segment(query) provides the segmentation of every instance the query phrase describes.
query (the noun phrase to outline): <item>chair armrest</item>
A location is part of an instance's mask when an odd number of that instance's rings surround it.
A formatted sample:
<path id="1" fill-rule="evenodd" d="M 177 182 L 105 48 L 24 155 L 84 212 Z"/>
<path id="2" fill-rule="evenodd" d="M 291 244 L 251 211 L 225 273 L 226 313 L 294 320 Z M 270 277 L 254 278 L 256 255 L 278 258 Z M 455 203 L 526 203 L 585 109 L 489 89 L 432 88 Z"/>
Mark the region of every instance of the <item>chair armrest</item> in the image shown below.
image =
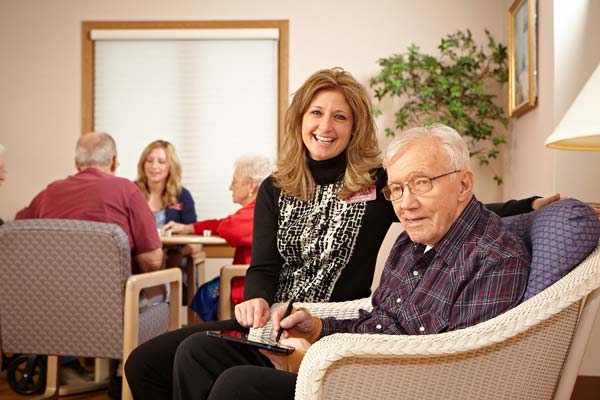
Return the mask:
<path id="1" fill-rule="evenodd" d="M 170 284 L 169 305 L 169 312 L 170 318 L 169 331 L 181 327 L 181 315 L 180 317 L 182 296 L 181 287 L 182 277 L 181 270 L 177 268 L 170 268 L 157 271 L 133 275 L 128 278 L 125 290 L 124 319 L 125 338 L 135 337 L 137 342 L 137 335 L 131 336 L 126 332 L 138 332 L 139 306 L 140 293 L 143 289 L 165 284 Z M 124 349 L 128 347 L 131 351 L 138 344 L 137 343 L 124 343 Z"/>
<path id="2" fill-rule="evenodd" d="M 236 264 L 234 265 L 227 265 L 222 267 L 220 271 L 219 286 L 218 320 L 223 320 L 232 319 L 231 289 L 231 279 L 234 277 L 245 276 L 249 265 L 247 264 Z"/>
<path id="3" fill-rule="evenodd" d="M 368 311 L 372 310 L 371 297 L 351 301 L 323 303 L 294 303 L 294 308 L 306 308 L 311 314 L 321 318 L 330 317 L 335 317 L 339 319 L 357 318 L 359 309 L 364 309 Z M 271 320 L 262 328 L 250 329 L 249 337 L 254 340 L 263 341 L 271 337 L 272 325 L 272 321 Z M 271 313 L 275 308 L 287 305 L 283 303 L 276 303 L 271 306 Z"/>
<path id="4" fill-rule="evenodd" d="M 526 398 L 530 394 L 550 390 L 546 397 L 551 399 L 560 376 L 559 398 L 569 399 L 574 381 L 581 361 L 583 351 L 575 355 L 572 349 L 579 342 L 585 343 L 591 331 L 591 321 L 599 310 L 600 284 L 600 245 L 585 261 L 558 282 L 514 308 L 494 318 L 471 327 L 439 334 L 421 336 L 341 333 L 322 338 L 310 347 L 302 361 L 296 386 L 296 400 L 324 398 L 386 398 L 401 386 L 404 398 Z M 582 302 L 585 309 L 580 313 Z"/>

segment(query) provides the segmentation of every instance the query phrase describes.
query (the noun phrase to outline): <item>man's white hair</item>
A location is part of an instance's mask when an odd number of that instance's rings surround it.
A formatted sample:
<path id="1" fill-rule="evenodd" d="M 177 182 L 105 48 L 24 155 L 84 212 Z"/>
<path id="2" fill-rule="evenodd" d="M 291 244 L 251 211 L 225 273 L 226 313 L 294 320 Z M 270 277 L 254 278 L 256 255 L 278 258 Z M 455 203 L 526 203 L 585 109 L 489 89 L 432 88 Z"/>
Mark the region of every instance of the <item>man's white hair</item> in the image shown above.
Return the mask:
<path id="1" fill-rule="evenodd" d="M 415 142 L 424 138 L 430 137 L 439 139 L 445 152 L 448 156 L 451 166 L 455 170 L 471 170 L 470 156 L 468 148 L 465 142 L 455 129 L 441 124 L 435 124 L 427 127 L 415 127 L 399 134 L 388 146 L 386 150 L 383 162 L 385 168 L 387 169 L 391 163 L 402 150 Z"/>

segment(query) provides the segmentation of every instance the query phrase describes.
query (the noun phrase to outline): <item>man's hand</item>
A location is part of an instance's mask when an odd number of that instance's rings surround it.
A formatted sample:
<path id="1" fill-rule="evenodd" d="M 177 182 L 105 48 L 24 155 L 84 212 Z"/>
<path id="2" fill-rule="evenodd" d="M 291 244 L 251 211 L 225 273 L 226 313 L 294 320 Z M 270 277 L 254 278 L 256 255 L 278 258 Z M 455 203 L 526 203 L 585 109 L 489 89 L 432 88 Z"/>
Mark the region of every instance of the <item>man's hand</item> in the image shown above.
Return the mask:
<path id="1" fill-rule="evenodd" d="M 554 202 L 561 200 L 561 197 L 559 193 L 557 193 L 551 196 L 540 198 L 535 199 L 532 203 L 532 209 L 534 210 L 538 210 Z"/>
<path id="2" fill-rule="evenodd" d="M 294 309 L 291 314 L 285 318 L 282 317 L 285 313 L 286 307 L 285 305 L 274 310 L 272 317 L 273 317 L 273 332 L 277 333 L 281 326 L 284 330 L 283 338 L 291 337 L 289 330 L 294 329 L 303 336 L 303 334 L 312 332 L 316 327 L 315 321 L 312 315 L 305 309 Z"/>
<path id="3" fill-rule="evenodd" d="M 268 358 L 277 369 L 297 373 L 302 359 L 308 349 L 311 345 L 306 339 L 300 338 L 288 338 L 280 340 L 280 344 L 292 347 L 295 349 L 292 353 L 288 355 L 263 349 L 259 349 L 260 352 Z"/>
<path id="4" fill-rule="evenodd" d="M 161 235 L 178 234 L 194 234 L 193 224 L 188 225 L 179 223 L 171 221 L 164 225 L 161 229 Z"/>
<path id="5" fill-rule="evenodd" d="M 241 326 L 245 327 L 260 328 L 264 327 L 270 318 L 270 307 L 266 300 L 262 298 L 257 298 L 248 300 L 236 305 L 234 310 L 236 319 Z"/>

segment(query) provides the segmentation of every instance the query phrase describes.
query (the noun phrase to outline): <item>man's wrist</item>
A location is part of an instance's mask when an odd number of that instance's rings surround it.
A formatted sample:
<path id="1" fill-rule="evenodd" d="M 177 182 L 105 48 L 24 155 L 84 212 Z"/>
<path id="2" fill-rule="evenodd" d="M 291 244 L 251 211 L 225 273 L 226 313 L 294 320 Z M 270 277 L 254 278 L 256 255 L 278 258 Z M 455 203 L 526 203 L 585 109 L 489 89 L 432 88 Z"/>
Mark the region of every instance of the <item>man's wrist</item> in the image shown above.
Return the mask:
<path id="1" fill-rule="evenodd" d="M 320 338 L 323 325 L 322 319 L 312 315 L 306 309 L 302 308 L 297 310 L 298 311 L 307 313 L 311 318 L 313 322 L 313 328 L 309 331 L 302 330 L 295 327 L 290 330 L 290 335 L 293 337 L 303 338 L 312 344 Z"/>

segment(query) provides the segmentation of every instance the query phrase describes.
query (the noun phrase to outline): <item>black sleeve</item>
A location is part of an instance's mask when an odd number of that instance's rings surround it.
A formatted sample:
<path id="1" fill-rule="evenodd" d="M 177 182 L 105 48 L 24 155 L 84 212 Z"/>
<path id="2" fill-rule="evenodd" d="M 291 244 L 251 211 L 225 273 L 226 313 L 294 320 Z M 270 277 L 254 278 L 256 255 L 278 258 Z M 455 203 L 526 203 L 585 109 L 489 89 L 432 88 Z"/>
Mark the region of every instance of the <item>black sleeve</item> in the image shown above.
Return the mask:
<path id="1" fill-rule="evenodd" d="M 254 213 L 254 220 L 251 265 L 247 272 L 245 281 L 244 294 L 245 299 L 264 298 L 269 304 L 273 303 L 277 289 L 279 277 L 283 260 L 277 248 L 278 212 L 278 200 L 280 191 L 273 186 L 273 177 L 268 177 L 261 185 L 258 193 Z"/>
<path id="2" fill-rule="evenodd" d="M 540 196 L 535 196 L 526 199 L 518 200 L 511 200 L 507 202 L 503 203 L 495 203 L 485 204 L 486 208 L 502 217 L 510 216 L 515 215 L 526 213 L 533 211 L 532 206 L 533 201 Z"/>

